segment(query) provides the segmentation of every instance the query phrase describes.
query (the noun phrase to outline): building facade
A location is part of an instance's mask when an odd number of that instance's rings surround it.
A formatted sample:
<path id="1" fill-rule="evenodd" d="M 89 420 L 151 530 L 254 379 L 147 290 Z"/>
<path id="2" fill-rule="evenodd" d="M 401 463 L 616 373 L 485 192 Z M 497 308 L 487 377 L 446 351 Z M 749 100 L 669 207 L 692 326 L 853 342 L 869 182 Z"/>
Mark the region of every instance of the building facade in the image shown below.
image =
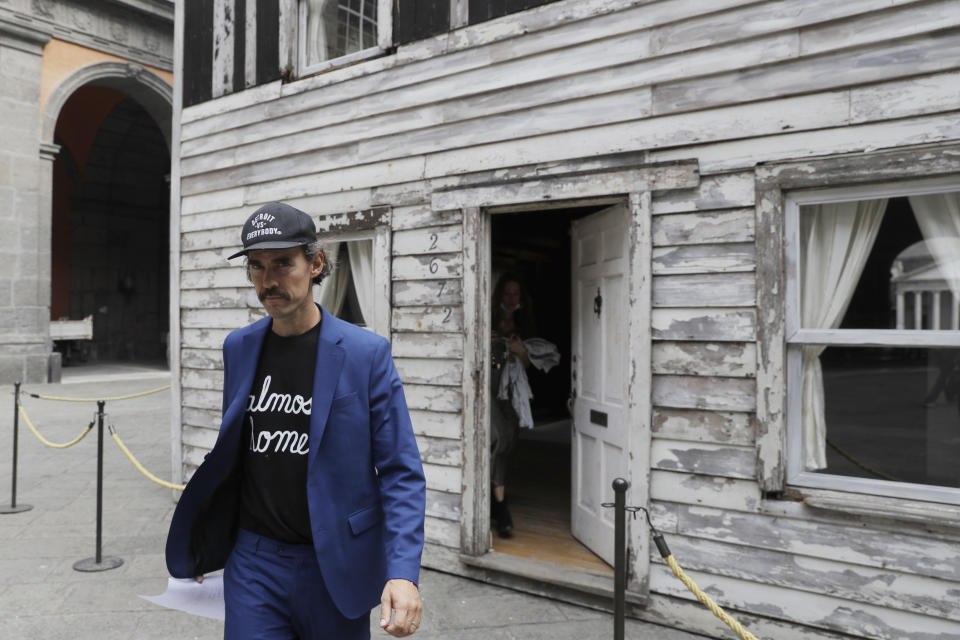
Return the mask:
<path id="1" fill-rule="evenodd" d="M 696 582 L 760 638 L 948 639 L 960 636 L 960 508 L 958 375 L 960 275 L 950 250 L 960 233 L 960 5 L 951 1 L 560 0 L 556 2 L 292 0 L 202 0 L 177 8 L 183 107 L 174 124 L 174 257 L 180 285 L 172 331 L 175 360 L 174 473 L 189 476 L 218 437 L 222 377 L 219 347 L 228 332 L 263 316 L 241 266 L 228 262 L 244 218 L 260 204 L 282 199 L 312 214 L 339 261 L 341 274 L 318 293 L 326 307 L 390 338 L 419 441 L 428 483 L 426 566 L 603 608 L 613 594 L 611 480 L 629 480 L 628 504 L 644 508 Z M 530 372 L 535 428 L 522 431 L 508 486 L 521 545 L 490 533 L 491 340 L 496 282 L 508 271 L 524 285 L 539 335 L 560 347 L 561 363 L 549 373 Z M 726 630 L 673 576 L 652 545 L 644 518 L 628 520 L 630 615 L 720 638 Z M 937 289 L 901 295 L 909 248 L 922 241 Z"/>
<path id="2" fill-rule="evenodd" d="M 0 3 L 0 62 L 2 111 L 0 157 L 0 215 L 6 231 L 0 235 L 5 259 L 0 275 L 0 382 L 57 380 L 62 360 L 164 360 L 169 308 L 168 191 L 172 98 L 173 5 L 165 0 L 115 0 L 95 3 L 60 0 L 6 0 Z M 60 331 L 80 330 L 81 340 L 55 343 Z"/>

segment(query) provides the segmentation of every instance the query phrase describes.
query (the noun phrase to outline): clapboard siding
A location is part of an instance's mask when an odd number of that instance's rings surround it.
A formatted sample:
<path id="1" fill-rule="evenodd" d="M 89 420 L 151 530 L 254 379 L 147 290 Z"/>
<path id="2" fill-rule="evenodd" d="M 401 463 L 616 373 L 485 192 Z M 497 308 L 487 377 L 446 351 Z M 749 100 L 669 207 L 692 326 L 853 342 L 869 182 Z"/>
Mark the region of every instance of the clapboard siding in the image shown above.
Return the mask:
<path id="1" fill-rule="evenodd" d="M 743 588 L 748 582 L 693 570 L 688 572 L 690 578 L 724 608 L 735 611 L 763 609 L 765 615 L 802 624 L 823 627 L 833 631 L 856 630 L 869 633 L 868 637 L 885 640 L 902 640 L 906 638 L 922 638 L 926 640 L 953 640 L 960 631 L 960 625 L 940 618 L 872 605 L 859 603 L 853 608 L 850 602 L 830 594 L 814 593 L 768 585 L 755 585 L 750 589 Z M 695 598 L 664 564 L 652 564 L 650 576 L 651 590 L 685 599 Z"/>
<path id="2" fill-rule="evenodd" d="M 756 348 L 754 343 L 706 343 L 673 341 L 653 343 L 651 366 L 654 374 L 724 376 L 727 377 L 755 377 L 756 369 Z"/>
<path id="3" fill-rule="evenodd" d="M 815 509 L 761 492 L 757 452 L 757 376 L 763 362 L 758 340 L 758 297 L 757 270 L 765 256 L 756 245 L 757 166 L 778 161 L 960 140 L 960 4 L 946 0 L 851 0 L 843 2 L 724 0 L 565 0 L 404 45 L 384 56 L 306 79 L 263 86 L 186 109 L 181 132 L 181 371 L 184 469 L 192 471 L 217 435 L 220 404 L 220 345 L 228 332 L 263 315 L 239 261 L 229 263 L 243 219 L 256 206 L 278 198 L 310 212 L 322 223 L 379 205 L 390 206 L 391 340 L 428 479 L 426 539 L 457 554 L 477 510 L 471 499 L 481 461 L 464 459 L 477 437 L 463 409 L 474 405 L 464 333 L 477 319 L 464 316 L 479 257 L 464 261 L 464 253 L 480 246 L 458 208 L 432 209 L 454 190 L 488 189 L 503 182 L 672 161 L 687 163 L 691 188 L 655 191 L 650 196 L 651 425 L 649 494 L 654 520 L 697 581 L 762 637 L 797 639 L 858 634 L 882 638 L 924 637 L 939 640 L 960 635 L 958 532 L 954 525 L 903 524 L 895 518 Z M 655 621 L 716 635 L 721 627 L 652 554 L 649 607 L 634 612 Z"/>
<path id="4" fill-rule="evenodd" d="M 652 421 L 652 431 L 655 438 L 660 437 L 678 440 L 687 440 L 699 442 L 723 443 L 748 446 L 754 444 L 754 435 L 752 414 L 745 412 L 713 411 L 656 407 L 653 412 Z"/>
<path id="5" fill-rule="evenodd" d="M 684 570 L 693 570 L 745 580 L 758 584 L 790 588 L 816 593 L 826 592 L 848 600 L 960 621 L 960 605 L 952 593 L 953 589 L 948 582 L 926 580 L 911 574 L 884 568 L 873 568 L 816 557 L 802 557 L 786 552 L 738 544 L 734 541 L 720 542 L 681 535 L 671 535 L 669 545 L 676 558 L 682 558 Z"/>

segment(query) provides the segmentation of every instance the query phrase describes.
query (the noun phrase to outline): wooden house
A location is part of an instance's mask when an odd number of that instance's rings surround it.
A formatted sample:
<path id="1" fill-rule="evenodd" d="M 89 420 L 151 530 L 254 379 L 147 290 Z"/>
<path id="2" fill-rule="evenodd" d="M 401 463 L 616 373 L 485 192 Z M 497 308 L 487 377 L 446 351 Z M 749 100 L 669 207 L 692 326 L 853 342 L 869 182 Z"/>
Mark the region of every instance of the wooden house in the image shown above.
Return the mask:
<path id="1" fill-rule="evenodd" d="M 629 480 L 628 504 L 646 508 L 689 575 L 760 638 L 850 638 L 945 640 L 960 637 L 960 420 L 954 402 L 958 382 L 947 365 L 960 345 L 957 328 L 898 327 L 890 270 L 895 258 L 914 242 L 960 236 L 960 4 L 953 0 L 557 0 L 193 0 L 177 4 L 174 156 L 172 265 L 181 282 L 170 335 L 175 354 L 174 474 L 188 477 L 215 440 L 220 417 L 221 343 L 228 332 L 263 315 L 240 265 L 228 263 L 245 217 L 262 203 L 281 199 L 311 213 L 347 271 L 318 294 L 341 313 L 390 338 L 422 453 L 428 484 L 425 566 L 597 607 L 607 607 L 613 590 L 611 480 Z M 516 538 L 502 540 L 490 527 L 490 334 L 495 280 L 509 270 L 525 284 L 539 335 L 558 345 L 563 357 L 555 371 L 533 374 L 535 428 L 522 431 L 507 489 L 515 513 Z M 718 637 L 730 634 L 672 575 L 650 543 L 648 525 L 642 517 L 628 520 L 628 609 L 633 616 Z M 957 282 L 946 282 L 940 304 L 957 306 Z"/>

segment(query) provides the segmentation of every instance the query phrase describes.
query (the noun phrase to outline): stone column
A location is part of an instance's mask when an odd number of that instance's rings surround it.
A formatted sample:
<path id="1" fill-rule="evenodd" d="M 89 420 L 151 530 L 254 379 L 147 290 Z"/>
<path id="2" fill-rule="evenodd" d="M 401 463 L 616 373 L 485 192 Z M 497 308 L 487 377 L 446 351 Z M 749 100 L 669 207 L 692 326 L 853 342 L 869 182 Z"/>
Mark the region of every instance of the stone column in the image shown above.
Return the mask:
<path id="1" fill-rule="evenodd" d="M 49 198 L 51 183 L 41 184 L 40 132 L 41 112 L 41 67 L 43 46 L 50 38 L 50 34 L 22 25 L 9 23 L 0 18 L 0 165 L 0 385 L 19 380 L 26 382 L 43 382 L 47 380 L 50 353 L 49 322 L 50 223 L 48 210 L 42 208 L 43 198 Z"/>

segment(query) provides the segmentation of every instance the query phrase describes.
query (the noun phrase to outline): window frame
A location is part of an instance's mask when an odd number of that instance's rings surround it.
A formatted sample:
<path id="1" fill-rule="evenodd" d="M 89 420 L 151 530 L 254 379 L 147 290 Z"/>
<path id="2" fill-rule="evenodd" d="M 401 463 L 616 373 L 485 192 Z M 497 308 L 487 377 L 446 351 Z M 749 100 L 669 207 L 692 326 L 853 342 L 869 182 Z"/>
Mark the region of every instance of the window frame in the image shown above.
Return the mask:
<path id="1" fill-rule="evenodd" d="M 373 243 L 373 265 L 375 296 L 374 318 L 363 327 L 392 341 L 391 328 L 392 289 L 391 275 L 392 259 L 391 242 L 392 238 L 391 229 L 392 212 L 389 206 L 381 206 L 370 209 L 321 217 L 318 224 L 317 239 L 325 245 L 329 246 L 335 243 L 370 239 Z M 318 295 L 319 287 L 314 292 L 315 300 Z"/>
<path id="2" fill-rule="evenodd" d="M 960 505 L 960 488 L 857 477 L 807 471 L 803 469 L 801 416 L 802 412 L 802 346 L 809 345 L 864 347 L 956 347 L 960 341 L 960 330 L 839 329 L 804 329 L 800 327 L 800 207 L 809 205 L 960 191 L 960 174 L 935 178 L 883 184 L 869 183 L 853 186 L 791 191 L 784 194 L 784 237 L 786 352 L 786 482 L 790 487 L 824 489 Z"/>
<path id="3" fill-rule="evenodd" d="M 307 62 L 307 0 L 286 0 L 287 3 L 295 2 L 296 35 L 295 53 L 297 77 L 303 77 L 336 68 L 349 65 L 381 55 L 388 51 L 393 45 L 393 0 L 377 0 L 377 45 L 365 49 L 310 65 Z M 382 20 L 382 16 L 387 16 L 387 20 Z"/>

